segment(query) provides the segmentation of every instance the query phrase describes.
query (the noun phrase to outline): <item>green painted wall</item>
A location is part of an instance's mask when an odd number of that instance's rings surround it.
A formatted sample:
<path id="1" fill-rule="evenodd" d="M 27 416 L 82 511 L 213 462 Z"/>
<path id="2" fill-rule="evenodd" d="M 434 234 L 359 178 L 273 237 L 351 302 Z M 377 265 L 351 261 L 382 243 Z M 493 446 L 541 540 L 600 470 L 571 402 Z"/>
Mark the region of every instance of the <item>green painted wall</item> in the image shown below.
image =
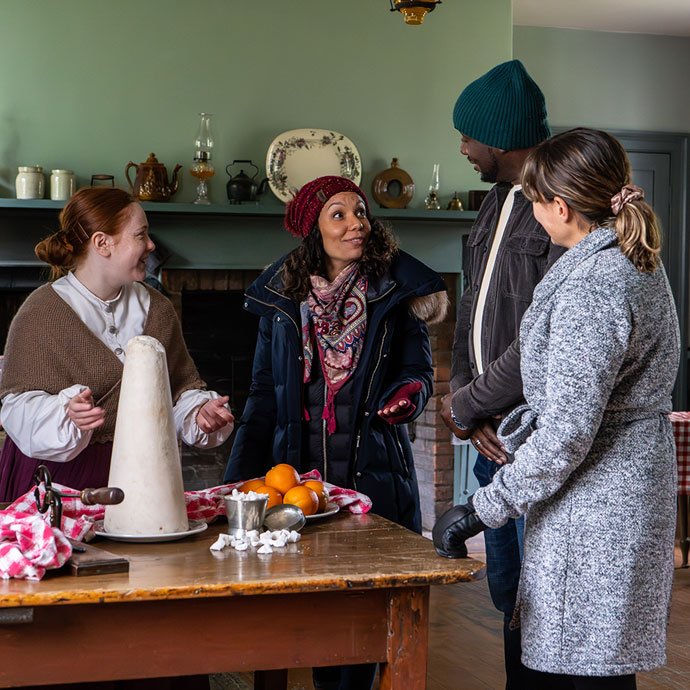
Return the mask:
<path id="1" fill-rule="evenodd" d="M 56 167 L 74 169 L 82 186 L 94 172 L 117 174 L 117 183 L 125 187 L 124 168 L 129 159 L 139 163 L 153 150 L 170 169 L 178 162 L 185 166 L 182 188 L 175 201 L 194 199 L 194 182 L 188 174 L 199 110 L 215 113 L 216 167 L 221 170 L 211 182 L 212 201 L 225 200 L 225 165 L 234 158 L 252 158 L 263 170 L 268 145 L 279 132 L 298 127 L 330 128 L 348 135 L 358 147 L 363 160 L 365 190 L 369 190 L 372 177 L 396 156 L 418 184 L 413 206 L 422 204 L 435 160 L 441 163 L 442 201 L 447 201 L 453 191 L 482 187 L 470 165 L 458 154 L 459 139 L 451 124 L 452 105 L 463 86 L 512 54 L 511 0 L 453 0 L 440 6 L 420 27 L 406 26 L 401 17 L 388 11 L 388 0 L 100 0 L 4 0 L 0 5 L 0 196 L 13 197 L 16 165 L 41 164 L 46 171 Z"/>
<path id="2" fill-rule="evenodd" d="M 522 61 L 545 93 L 550 122 L 559 126 L 585 125 L 613 129 L 690 132 L 690 89 L 688 78 L 690 71 L 690 38 L 516 26 L 514 30 L 514 56 Z"/>

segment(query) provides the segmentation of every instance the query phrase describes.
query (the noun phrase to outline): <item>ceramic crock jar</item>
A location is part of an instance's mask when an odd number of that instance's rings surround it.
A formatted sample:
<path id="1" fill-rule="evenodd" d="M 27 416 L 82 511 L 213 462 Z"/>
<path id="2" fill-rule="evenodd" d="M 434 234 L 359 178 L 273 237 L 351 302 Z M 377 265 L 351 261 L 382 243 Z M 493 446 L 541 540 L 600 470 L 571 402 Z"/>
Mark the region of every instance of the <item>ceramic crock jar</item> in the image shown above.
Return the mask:
<path id="1" fill-rule="evenodd" d="M 43 199 L 45 190 L 45 181 L 42 170 L 42 166 L 18 166 L 18 174 L 16 178 L 16 195 L 17 199 Z"/>
<path id="2" fill-rule="evenodd" d="M 68 200 L 74 194 L 76 185 L 74 172 L 70 170 L 56 169 L 51 170 L 50 185 L 50 198 L 53 200 Z"/>

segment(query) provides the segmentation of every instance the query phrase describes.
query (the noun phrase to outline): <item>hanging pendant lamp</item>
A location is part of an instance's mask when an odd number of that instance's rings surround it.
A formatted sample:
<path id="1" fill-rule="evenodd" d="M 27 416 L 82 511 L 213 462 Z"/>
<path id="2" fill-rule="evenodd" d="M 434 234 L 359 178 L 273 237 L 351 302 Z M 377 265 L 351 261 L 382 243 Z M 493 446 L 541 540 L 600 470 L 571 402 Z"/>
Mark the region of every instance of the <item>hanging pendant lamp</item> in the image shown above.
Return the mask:
<path id="1" fill-rule="evenodd" d="M 390 0 L 391 12 L 399 11 L 403 16 L 406 24 L 415 25 L 421 25 L 426 14 L 434 10 L 437 5 L 441 4 L 441 0 Z"/>

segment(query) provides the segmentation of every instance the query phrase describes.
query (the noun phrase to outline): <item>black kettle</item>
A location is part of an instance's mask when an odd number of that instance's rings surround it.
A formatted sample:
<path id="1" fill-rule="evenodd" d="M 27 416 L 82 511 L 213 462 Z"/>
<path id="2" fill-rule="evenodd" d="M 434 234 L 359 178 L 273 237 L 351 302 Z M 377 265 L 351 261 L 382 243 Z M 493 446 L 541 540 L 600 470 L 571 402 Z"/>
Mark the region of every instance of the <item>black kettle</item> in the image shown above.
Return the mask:
<path id="1" fill-rule="evenodd" d="M 255 179 L 260 169 L 249 160 L 234 160 L 232 163 L 226 166 L 226 171 L 230 178 L 226 185 L 228 200 L 232 203 L 240 203 L 246 201 L 255 201 L 257 196 L 265 192 L 268 181 L 267 177 L 258 184 L 256 183 Z M 246 174 L 242 168 L 237 175 L 233 177 L 229 169 L 233 166 L 240 163 L 246 163 L 252 166 L 255 170 L 255 174 L 251 177 Z"/>

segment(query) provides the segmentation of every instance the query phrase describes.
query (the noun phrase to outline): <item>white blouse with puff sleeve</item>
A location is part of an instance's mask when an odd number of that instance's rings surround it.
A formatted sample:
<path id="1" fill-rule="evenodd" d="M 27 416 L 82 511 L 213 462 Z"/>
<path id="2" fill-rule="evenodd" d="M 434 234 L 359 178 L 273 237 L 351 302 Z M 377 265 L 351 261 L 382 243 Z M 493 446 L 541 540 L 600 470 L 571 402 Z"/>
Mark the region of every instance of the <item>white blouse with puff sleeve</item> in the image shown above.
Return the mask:
<path id="1" fill-rule="evenodd" d="M 56 462 L 66 462 L 73 459 L 88 446 L 93 431 L 80 431 L 66 413 L 70 399 L 88 387 L 76 383 L 54 395 L 39 390 L 7 395 L 2 401 L 2 425 L 23 453 L 29 457 Z M 143 333 L 151 298 L 144 285 L 137 282 L 124 287 L 114 300 L 104 301 L 93 295 L 71 272 L 52 284 L 53 289 L 70 306 L 89 329 L 124 363 L 126 345 L 131 338 Z M 211 434 L 203 433 L 196 423 L 197 412 L 207 401 L 222 397 L 214 391 L 188 390 L 181 395 L 173 409 L 178 438 L 190 445 L 203 448 L 215 447 L 224 442 L 233 431 L 233 423 Z"/>

